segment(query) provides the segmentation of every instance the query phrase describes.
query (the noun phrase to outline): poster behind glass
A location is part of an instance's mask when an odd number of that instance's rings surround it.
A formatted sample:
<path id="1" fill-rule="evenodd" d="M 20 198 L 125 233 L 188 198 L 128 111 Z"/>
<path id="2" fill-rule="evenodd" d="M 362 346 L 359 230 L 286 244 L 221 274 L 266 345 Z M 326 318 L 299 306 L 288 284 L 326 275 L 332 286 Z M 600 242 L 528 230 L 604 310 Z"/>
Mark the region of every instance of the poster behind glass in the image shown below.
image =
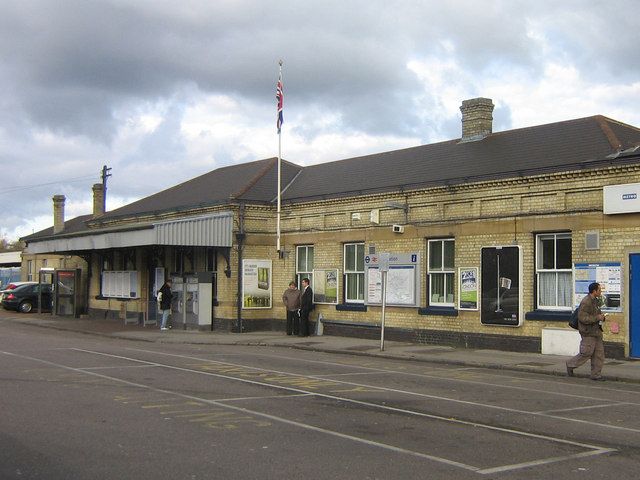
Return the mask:
<path id="1" fill-rule="evenodd" d="M 243 309 L 248 309 L 271 308 L 272 300 L 272 277 L 272 265 L 271 260 L 248 259 L 243 261 L 243 278 L 242 287 Z"/>
<path id="2" fill-rule="evenodd" d="M 313 269 L 313 302 L 317 303 L 338 304 L 338 285 L 339 273 L 337 269 Z"/>
<path id="3" fill-rule="evenodd" d="M 521 254 L 519 246 L 506 246 L 502 247 L 485 247 L 481 249 L 481 323 L 487 325 L 519 326 L 522 322 L 521 299 Z"/>

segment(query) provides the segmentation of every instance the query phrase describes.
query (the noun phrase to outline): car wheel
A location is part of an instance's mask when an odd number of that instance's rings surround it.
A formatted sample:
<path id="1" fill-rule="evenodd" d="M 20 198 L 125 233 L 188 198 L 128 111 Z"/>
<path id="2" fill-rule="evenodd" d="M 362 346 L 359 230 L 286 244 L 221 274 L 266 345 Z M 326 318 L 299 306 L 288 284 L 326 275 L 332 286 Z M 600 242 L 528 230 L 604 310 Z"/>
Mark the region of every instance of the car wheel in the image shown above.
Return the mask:
<path id="1" fill-rule="evenodd" d="M 29 313 L 32 311 L 33 307 L 32 303 L 28 301 L 24 301 L 20 303 L 19 307 L 19 311 L 23 313 Z"/>

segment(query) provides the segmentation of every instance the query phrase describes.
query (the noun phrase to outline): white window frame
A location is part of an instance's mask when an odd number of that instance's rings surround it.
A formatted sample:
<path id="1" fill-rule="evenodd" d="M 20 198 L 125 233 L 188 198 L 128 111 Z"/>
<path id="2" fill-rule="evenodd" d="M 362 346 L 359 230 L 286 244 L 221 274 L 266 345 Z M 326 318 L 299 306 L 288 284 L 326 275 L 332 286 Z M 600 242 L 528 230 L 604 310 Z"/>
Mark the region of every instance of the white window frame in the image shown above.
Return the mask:
<path id="1" fill-rule="evenodd" d="M 33 260 L 28 260 L 27 263 L 27 281 L 33 281 Z"/>
<path id="2" fill-rule="evenodd" d="M 313 278 L 314 256 L 314 245 L 300 245 L 296 247 L 296 280 L 298 288 L 302 289 L 301 279 L 308 278 L 310 283 L 311 288 L 313 288 Z M 305 265 L 301 269 L 300 266 L 301 250 L 305 252 Z M 311 258 L 311 262 L 309 262 L 309 258 Z"/>
<path id="3" fill-rule="evenodd" d="M 343 261 L 344 283 L 344 299 L 345 303 L 351 303 L 364 304 L 365 288 L 365 281 L 364 258 L 365 245 L 364 242 L 354 242 L 350 243 L 345 243 L 343 247 Z M 355 269 L 348 268 L 347 261 L 347 250 L 351 248 L 355 248 Z M 356 291 L 363 296 L 361 298 L 353 298 L 349 297 L 350 285 L 352 282 L 349 278 L 354 278 L 356 282 Z M 357 255 L 359 247 L 361 248 L 362 252 L 361 260 L 362 270 L 358 269 L 358 262 Z"/>
<path id="4" fill-rule="evenodd" d="M 558 238 L 568 239 L 572 240 L 572 236 L 571 232 L 558 232 L 556 233 L 544 233 L 536 234 L 535 238 L 536 252 L 535 264 L 536 282 L 536 307 L 545 310 L 572 311 L 572 300 L 570 300 L 571 305 L 558 305 L 558 283 L 559 273 L 569 274 L 573 274 L 572 263 L 572 258 L 569 259 L 569 268 L 557 268 L 556 263 L 557 257 L 555 253 Z M 542 273 L 546 274 L 555 273 L 556 279 L 556 285 L 555 292 L 556 300 L 555 305 L 541 305 L 540 288 L 541 284 L 540 275 Z M 541 239 L 554 239 L 554 268 L 539 268 L 541 256 L 543 252 Z M 569 298 L 573 300 L 573 276 L 571 276 L 570 286 L 571 290 Z"/>
<path id="5" fill-rule="evenodd" d="M 427 270 L 429 290 L 428 295 L 428 305 L 432 306 L 455 307 L 456 303 L 455 294 L 455 282 L 456 278 L 455 271 L 455 238 L 444 238 L 440 239 L 432 239 L 428 240 L 427 249 Z M 436 283 L 433 280 L 436 275 L 443 275 L 443 280 L 444 293 L 446 296 L 447 288 L 451 282 L 453 297 L 450 302 L 445 298 L 444 302 L 437 302 L 433 301 L 433 288 Z M 440 268 L 432 269 L 431 266 L 432 244 L 441 243 L 441 251 Z M 449 242 L 453 243 L 454 255 L 454 264 L 449 267 L 444 265 L 445 261 L 445 242 Z"/>

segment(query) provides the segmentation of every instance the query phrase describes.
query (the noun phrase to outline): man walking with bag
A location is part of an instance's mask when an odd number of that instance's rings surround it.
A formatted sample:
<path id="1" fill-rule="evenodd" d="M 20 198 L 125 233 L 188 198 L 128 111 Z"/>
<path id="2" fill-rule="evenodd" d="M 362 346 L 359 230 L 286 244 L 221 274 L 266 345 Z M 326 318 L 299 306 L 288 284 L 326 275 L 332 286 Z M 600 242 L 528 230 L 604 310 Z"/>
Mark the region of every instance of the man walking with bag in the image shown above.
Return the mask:
<path id="1" fill-rule="evenodd" d="M 604 381 L 601 372 L 604 362 L 604 350 L 602 325 L 606 317 L 601 311 L 598 305 L 598 300 L 602 293 L 600 283 L 594 282 L 589 285 L 589 294 L 584 297 L 580 304 L 578 312 L 578 329 L 581 336 L 580 350 L 578 354 L 566 362 L 567 372 L 568 376 L 574 376 L 574 369 L 585 363 L 590 359 L 591 361 L 591 372 L 590 379 L 598 381 Z"/>

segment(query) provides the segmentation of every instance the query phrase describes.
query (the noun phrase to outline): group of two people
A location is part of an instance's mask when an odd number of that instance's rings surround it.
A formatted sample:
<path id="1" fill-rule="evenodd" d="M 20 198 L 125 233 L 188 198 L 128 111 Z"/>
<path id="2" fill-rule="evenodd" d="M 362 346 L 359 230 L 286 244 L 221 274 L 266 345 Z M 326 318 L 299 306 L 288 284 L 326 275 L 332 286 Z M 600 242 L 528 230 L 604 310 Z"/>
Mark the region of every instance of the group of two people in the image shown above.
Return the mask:
<path id="1" fill-rule="evenodd" d="M 303 291 L 299 290 L 295 282 L 290 282 L 289 286 L 283 294 L 282 299 L 287 310 L 286 333 L 288 335 L 309 336 L 309 314 L 314 307 L 313 300 L 313 295 L 309 280 L 305 277 L 302 281 Z"/>

